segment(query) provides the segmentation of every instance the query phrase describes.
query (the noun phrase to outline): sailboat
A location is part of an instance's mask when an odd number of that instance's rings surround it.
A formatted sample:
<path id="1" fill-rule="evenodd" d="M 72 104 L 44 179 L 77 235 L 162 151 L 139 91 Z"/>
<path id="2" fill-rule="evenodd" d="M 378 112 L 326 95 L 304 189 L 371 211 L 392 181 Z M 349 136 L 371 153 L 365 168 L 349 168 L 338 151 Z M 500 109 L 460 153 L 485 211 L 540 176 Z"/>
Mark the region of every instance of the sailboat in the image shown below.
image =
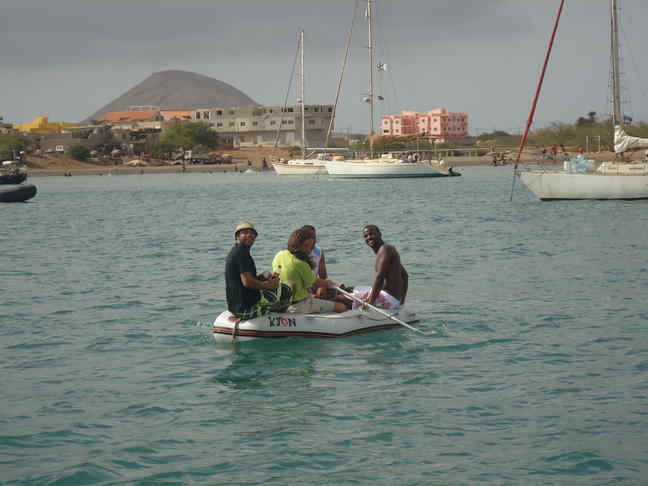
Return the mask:
<path id="1" fill-rule="evenodd" d="M 543 168 L 535 170 L 519 170 L 516 162 L 514 173 L 540 200 L 575 200 L 584 199 L 619 200 L 648 199 L 648 164 L 643 161 L 606 161 L 596 167 L 593 161 L 573 159 L 564 163 L 564 170 L 548 170 Z M 614 129 L 614 151 L 622 158 L 625 151 L 648 147 L 648 139 L 629 136 L 623 129 L 623 117 L 621 112 L 619 35 L 618 20 L 618 0 L 610 0 L 611 28 L 611 83 L 613 106 L 612 118 Z M 544 73 L 543 69 L 517 157 L 518 163 L 532 120 L 534 110 L 542 83 Z M 564 2 L 561 1 L 545 62 L 546 66 Z"/>
<path id="2" fill-rule="evenodd" d="M 453 175 L 439 166 L 435 167 L 428 162 L 418 160 L 418 157 L 413 158 L 391 153 L 384 154 L 377 158 L 373 157 L 373 149 L 368 158 L 357 158 L 345 160 L 325 160 L 324 164 L 331 178 L 387 178 L 436 177 Z M 366 18 L 368 23 L 369 42 L 367 47 L 369 55 L 369 83 L 368 94 L 363 100 L 369 104 L 370 130 L 370 143 L 373 148 L 374 126 L 373 61 L 372 26 L 372 0 L 367 0 Z"/>
<path id="3" fill-rule="evenodd" d="M 301 158 L 297 158 L 288 160 L 278 160 L 272 161 L 272 165 L 277 174 L 282 175 L 298 175 L 325 174 L 327 172 L 322 160 L 318 159 L 308 159 L 306 153 L 305 118 L 304 93 L 304 30 L 300 29 L 301 75 L 301 96 L 298 101 L 301 106 Z"/>

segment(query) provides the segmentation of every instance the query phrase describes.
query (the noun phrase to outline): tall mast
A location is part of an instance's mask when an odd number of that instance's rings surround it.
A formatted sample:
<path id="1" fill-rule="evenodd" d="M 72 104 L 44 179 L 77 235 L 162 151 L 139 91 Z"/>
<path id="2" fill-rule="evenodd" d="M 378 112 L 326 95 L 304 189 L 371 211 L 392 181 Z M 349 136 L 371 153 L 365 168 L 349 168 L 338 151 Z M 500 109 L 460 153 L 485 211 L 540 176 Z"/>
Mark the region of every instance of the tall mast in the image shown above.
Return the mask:
<path id="1" fill-rule="evenodd" d="M 617 0 L 611 0 L 611 72 L 611 82 L 613 109 L 613 126 L 621 125 L 622 123 L 620 88 L 619 47 L 619 37 L 617 11 Z"/>
<path id="2" fill-rule="evenodd" d="M 372 0 L 368 0 L 368 6 L 366 14 L 368 25 L 368 41 L 369 63 L 369 90 L 368 94 L 370 107 L 370 138 L 374 131 L 374 106 L 373 101 L 373 61 L 372 28 Z"/>
<path id="3" fill-rule="evenodd" d="M 541 71 L 537 85 L 535 94 L 533 99 L 523 135 L 520 144 L 516 158 L 515 167 L 513 168 L 517 169 L 521 155 L 525 145 L 528 133 L 533 122 L 535 111 L 541 90 L 546 70 L 552 49 L 553 44 L 559 23 L 564 3 L 564 0 L 561 0 L 559 6 L 556 18 L 549 42 L 543 65 Z"/>
<path id="4" fill-rule="evenodd" d="M 300 100 L 301 106 L 301 140 L 302 158 L 305 159 L 306 157 L 306 147 L 305 124 L 305 117 L 304 94 L 305 85 L 304 66 L 304 29 L 301 29 L 300 34 L 301 58 L 301 96 Z"/>

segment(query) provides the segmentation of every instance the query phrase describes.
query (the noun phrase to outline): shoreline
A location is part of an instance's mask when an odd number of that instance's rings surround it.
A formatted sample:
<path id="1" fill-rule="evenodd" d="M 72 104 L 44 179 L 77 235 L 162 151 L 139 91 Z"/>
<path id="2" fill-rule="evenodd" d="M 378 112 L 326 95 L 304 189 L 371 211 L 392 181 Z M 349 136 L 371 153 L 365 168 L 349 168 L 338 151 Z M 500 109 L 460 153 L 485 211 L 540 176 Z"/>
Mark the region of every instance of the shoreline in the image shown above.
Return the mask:
<path id="1" fill-rule="evenodd" d="M 186 164 L 184 171 L 182 165 L 164 166 L 154 166 L 136 167 L 104 165 L 93 165 L 85 163 L 82 168 L 77 164 L 60 163 L 53 167 L 29 167 L 28 172 L 30 178 L 47 177 L 64 177 L 67 173 L 71 176 L 88 175 L 98 176 L 127 175 L 201 173 L 244 173 L 248 168 L 258 173 L 275 173 L 271 166 L 264 171 L 261 164 L 252 163 L 250 166 L 246 163 L 224 164 Z M 495 166 L 491 165 L 492 158 L 488 156 L 480 157 L 454 157 L 444 159 L 444 167 L 452 167 L 459 170 L 463 167 L 479 166 L 492 166 L 493 168 L 512 167 L 512 162 L 503 165 Z M 587 155 L 589 157 L 597 160 L 614 159 L 613 154 L 602 152 Z M 562 165 L 562 159 L 558 159 L 553 165 Z M 521 162 L 532 163 L 529 158 L 525 157 Z"/>
<path id="2" fill-rule="evenodd" d="M 260 166 L 250 166 L 242 164 L 225 164 L 221 165 L 187 165 L 184 172 L 182 166 L 156 166 L 138 167 L 116 166 L 106 166 L 86 167 L 82 168 L 74 167 L 38 168 L 29 168 L 28 171 L 29 178 L 44 177 L 65 177 L 67 172 L 70 176 L 89 175 L 107 176 L 110 175 L 143 175 L 147 174 L 190 173 L 242 173 L 249 168 L 257 172 L 274 172 L 272 168 L 262 171 Z"/>

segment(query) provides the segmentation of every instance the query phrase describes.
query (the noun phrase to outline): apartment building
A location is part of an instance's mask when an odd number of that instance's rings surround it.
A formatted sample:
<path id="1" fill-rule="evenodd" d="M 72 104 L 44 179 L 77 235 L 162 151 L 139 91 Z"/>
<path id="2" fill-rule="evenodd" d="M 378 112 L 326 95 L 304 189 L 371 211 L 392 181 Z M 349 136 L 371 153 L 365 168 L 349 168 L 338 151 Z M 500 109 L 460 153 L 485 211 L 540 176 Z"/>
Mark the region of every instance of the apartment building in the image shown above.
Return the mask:
<path id="1" fill-rule="evenodd" d="M 385 116 L 381 118 L 381 135 L 407 135 L 419 133 L 426 136 L 432 136 L 441 140 L 457 138 L 462 138 L 468 136 L 468 114 L 464 113 L 448 113 L 445 108 L 439 108 L 425 113 L 420 113 L 413 111 L 404 111 L 399 115 L 395 115 Z"/>
<path id="2" fill-rule="evenodd" d="M 262 106 L 207 108 L 192 110 L 192 121 L 200 121 L 210 124 L 218 133 L 220 138 L 231 139 L 234 147 L 245 147 L 265 145 L 273 145 L 279 133 L 279 145 L 300 145 L 302 125 L 301 118 L 301 104 L 291 106 Z M 333 105 L 304 105 L 304 122 L 306 142 L 308 147 L 318 147 L 323 146 L 333 113 Z"/>

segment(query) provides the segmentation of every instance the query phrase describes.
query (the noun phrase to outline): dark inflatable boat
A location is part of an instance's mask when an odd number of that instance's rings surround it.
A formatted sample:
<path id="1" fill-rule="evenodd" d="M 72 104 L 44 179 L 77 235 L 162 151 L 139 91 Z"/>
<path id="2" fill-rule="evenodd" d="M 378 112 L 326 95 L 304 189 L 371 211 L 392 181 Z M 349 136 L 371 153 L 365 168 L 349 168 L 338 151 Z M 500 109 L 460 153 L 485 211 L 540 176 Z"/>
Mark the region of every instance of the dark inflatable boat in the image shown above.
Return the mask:
<path id="1" fill-rule="evenodd" d="M 18 185 L 12 185 L 0 186 L 0 202 L 23 202 L 34 197 L 37 192 L 36 186 L 32 184 L 20 184 Z"/>

